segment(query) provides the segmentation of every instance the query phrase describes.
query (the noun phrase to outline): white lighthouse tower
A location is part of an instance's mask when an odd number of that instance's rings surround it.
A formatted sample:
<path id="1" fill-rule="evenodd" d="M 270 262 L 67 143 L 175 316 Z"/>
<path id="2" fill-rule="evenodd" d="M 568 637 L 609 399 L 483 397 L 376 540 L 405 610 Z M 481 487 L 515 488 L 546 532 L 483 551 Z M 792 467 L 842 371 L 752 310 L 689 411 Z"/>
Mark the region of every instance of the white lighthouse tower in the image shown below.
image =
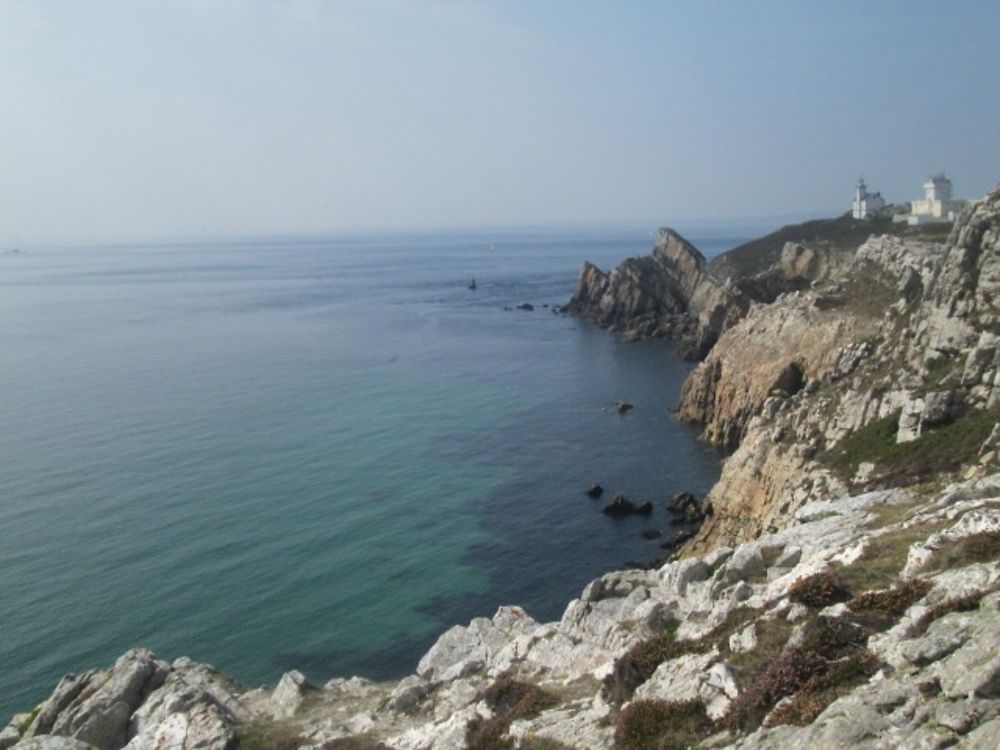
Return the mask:
<path id="1" fill-rule="evenodd" d="M 852 215 L 854 219 L 863 219 L 876 217 L 885 207 L 885 203 L 879 192 L 869 193 L 866 185 L 862 176 L 859 180 L 856 186 L 855 196 L 852 206 Z"/>

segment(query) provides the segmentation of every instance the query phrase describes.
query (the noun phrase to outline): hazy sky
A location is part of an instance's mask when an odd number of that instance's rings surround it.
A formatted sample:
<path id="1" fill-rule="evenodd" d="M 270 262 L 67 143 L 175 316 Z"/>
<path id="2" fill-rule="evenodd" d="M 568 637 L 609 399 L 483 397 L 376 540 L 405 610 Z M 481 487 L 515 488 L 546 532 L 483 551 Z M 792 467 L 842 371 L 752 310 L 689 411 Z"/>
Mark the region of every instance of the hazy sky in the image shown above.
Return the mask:
<path id="1" fill-rule="evenodd" d="M 945 169 L 960 197 L 980 196 L 1000 178 L 1000 3 L 955 1 L 793 2 L 349 2 L 237 0 L 0 0 L 0 243 L 333 231 L 348 229 L 612 222 L 676 223 L 695 218 L 774 216 L 847 210 L 858 174 L 892 201 L 918 197 L 926 174 Z"/>

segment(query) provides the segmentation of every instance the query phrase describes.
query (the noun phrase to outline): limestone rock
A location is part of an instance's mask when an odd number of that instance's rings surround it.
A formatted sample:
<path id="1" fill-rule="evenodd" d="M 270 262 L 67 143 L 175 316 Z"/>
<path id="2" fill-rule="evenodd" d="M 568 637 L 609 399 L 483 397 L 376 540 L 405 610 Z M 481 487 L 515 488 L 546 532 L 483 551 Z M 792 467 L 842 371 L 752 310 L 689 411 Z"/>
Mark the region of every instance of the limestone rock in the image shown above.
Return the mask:
<path id="1" fill-rule="evenodd" d="M 300 671 L 294 670 L 284 674 L 273 692 L 271 699 L 274 715 L 279 718 L 289 718 L 293 716 L 303 703 L 309 693 L 317 689 Z"/>

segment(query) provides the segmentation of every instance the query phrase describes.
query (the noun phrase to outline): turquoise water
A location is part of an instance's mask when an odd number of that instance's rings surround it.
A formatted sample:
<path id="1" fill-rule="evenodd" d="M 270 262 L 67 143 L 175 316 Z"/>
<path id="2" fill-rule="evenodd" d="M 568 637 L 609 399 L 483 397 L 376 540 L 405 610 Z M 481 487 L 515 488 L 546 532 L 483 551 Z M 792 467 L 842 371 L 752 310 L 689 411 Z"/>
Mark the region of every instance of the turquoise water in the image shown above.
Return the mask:
<path id="1" fill-rule="evenodd" d="M 293 665 L 319 680 L 352 672 L 383 678 L 407 673 L 442 629 L 516 602 L 540 619 L 554 619 L 590 579 L 631 559 L 648 560 L 663 552 L 639 531 L 666 523 L 666 514 L 614 522 L 581 493 L 592 480 L 631 495 L 661 499 L 679 490 L 705 491 L 718 475 L 718 457 L 666 415 L 689 368 L 660 343 L 628 344 L 577 319 L 553 315 L 541 305 L 567 302 L 583 258 L 607 267 L 624 256 L 648 252 L 650 237 L 636 235 L 452 234 L 150 246 L 30 249 L 0 258 L 0 520 L 0 715 L 32 708 L 64 673 L 104 665 L 130 646 L 146 645 L 169 659 L 183 654 L 213 664 L 250 684 L 271 682 Z M 620 397 L 637 407 L 623 418 L 606 408 Z M 700 241 L 709 251 L 738 243 L 736 239 Z M 535 312 L 503 310 L 522 301 L 535 304 Z"/>

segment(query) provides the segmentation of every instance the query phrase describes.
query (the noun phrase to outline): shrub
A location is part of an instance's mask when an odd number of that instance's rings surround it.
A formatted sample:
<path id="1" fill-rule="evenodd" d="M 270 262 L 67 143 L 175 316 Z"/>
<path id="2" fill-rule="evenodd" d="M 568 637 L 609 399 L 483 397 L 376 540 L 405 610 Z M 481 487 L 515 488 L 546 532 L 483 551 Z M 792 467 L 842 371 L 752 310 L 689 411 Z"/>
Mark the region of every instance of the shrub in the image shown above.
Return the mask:
<path id="1" fill-rule="evenodd" d="M 803 726 L 811 723 L 826 707 L 857 685 L 866 681 L 877 672 L 881 665 L 874 655 L 866 650 L 854 654 L 830 666 L 824 674 L 811 677 L 791 699 L 777 707 L 768 718 L 768 726 L 787 724 Z"/>
<path id="2" fill-rule="evenodd" d="M 725 654 L 728 650 L 728 638 L 736 630 L 760 614 L 759 610 L 747 607 L 736 607 L 727 614 L 725 619 L 709 633 L 699 639 L 676 640 L 673 628 L 661 634 L 638 643 L 616 661 L 612 674 L 605 678 L 603 686 L 603 695 L 611 704 L 620 705 L 630 699 L 637 687 L 650 678 L 660 664 L 687 654 L 701 654 L 717 648 Z"/>
<path id="3" fill-rule="evenodd" d="M 683 750 L 698 743 L 713 731 L 714 725 L 707 715 L 701 701 L 672 702 L 641 700 L 632 703 L 619 714 L 614 740 L 615 750 Z"/>
<path id="4" fill-rule="evenodd" d="M 613 673 L 605 678 L 603 690 L 605 697 L 609 702 L 619 705 L 630 699 L 636 689 L 650 678 L 660 664 L 686 654 L 707 652 L 710 644 L 704 639 L 685 641 L 677 641 L 671 631 L 637 643 L 615 662 Z"/>
<path id="5" fill-rule="evenodd" d="M 911 579 L 888 590 L 864 592 L 852 598 L 847 604 L 848 608 L 853 612 L 860 612 L 873 611 L 897 617 L 901 617 L 910 606 L 925 596 L 932 589 L 932 584 L 926 581 L 918 579 Z"/>
<path id="6" fill-rule="evenodd" d="M 731 704 L 725 722 L 730 728 L 742 731 L 751 731 L 757 728 L 771 709 L 784 697 L 794 694 L 812 677 L 826 671 L 827 661 L 818 653 L 797 648 L 786 649 L 777 659 L 765 666 Z"/>
<path id="7" fill-rule="evenodd" d="M 796 580 L 789 589 L 789 599 L 794 602 L 803 604 L 811 608 L 820 609 L 835 603 L 847 600 L 850 596 L 835 571 L 823 571 L 807 577 Z"/>
<path id="8" fill-rule="evenodd" d="M 556 704 L 557 700 L 552 694 L 534 685 L 518 681 L 509 676 L 501 676 L 479 696 L 495 712 L 492 719 L 475 719 L 469 723 L 466 737 L 468 750 L 507 750 L 513 747 L 513 742 L 505 737 L 512 722 L 517 719 L 529 718 Z"/>

